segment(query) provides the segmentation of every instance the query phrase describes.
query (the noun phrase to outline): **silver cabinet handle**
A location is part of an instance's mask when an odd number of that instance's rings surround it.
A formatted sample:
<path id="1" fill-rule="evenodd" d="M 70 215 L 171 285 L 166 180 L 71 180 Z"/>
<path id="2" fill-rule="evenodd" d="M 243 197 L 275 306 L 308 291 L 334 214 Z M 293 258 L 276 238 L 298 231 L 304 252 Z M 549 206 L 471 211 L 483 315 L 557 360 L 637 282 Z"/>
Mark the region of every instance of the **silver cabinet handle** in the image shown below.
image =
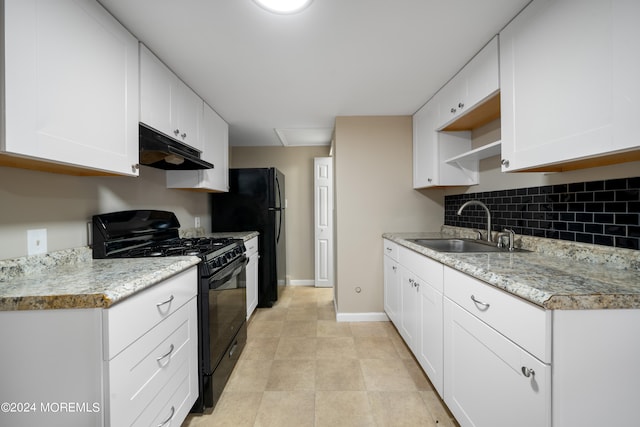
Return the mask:
<path id="1" fill-rule="evenodd" d="M 386 250 L 387 252 L 391 252 L 393 250 L 391 248 L 387 247 Z"/>
<path id="2" fill-rule="evenodd" d="M 413 279 L 409 279 L 409 282 L 412 287 L 415 287 L 415 281 Z"/>
<path id="3" fill-rule="evenodd" d="M 171 408 L 171 412 L 168 418 L 164 421 L 157 425 L 157 427 L 162 427 L 169 423 L 173 417 L 175 413 L 175 408 L 173 405 Z"/>
<path id="4" fill-rule="evenodd" d="M 510 163 L 508 159 L 503 159 L 502 158 L 501 163 L 505 168 L 508 168 L 509 167 L 509 163 Z"/>
<path id="5" fill-rule="evenodd" d="M 170 298 L 163 302 L 155 304 L 159 308 L 163 305 L 171 303 L 174 299 L 174 296 L 172 295 L 171 294 Z"/>
<path id="6" fill-rule="evenodd" d="M 394 271 L 398 270 L 397 269 L 397 266 L 393 266 L 392 269 Z"/>
<path id="7" fill-rule="evenodd" d="M 139 171 L 139 164 L 132 164 L 131 166 L 132 172 L 134 172 L 135 173 L 138 169 Z"/>
<path id="8" fill-rule="evenodd" d="M 461 102 L 458 104 L 458 108 L 462 109 L 463 107 L 464 109 L 464 103 Z"/>
<path id="9" fill-rule="evenodd" d="M 173 131 L 174 135 L 178 136 L 180 132 L 179 129 L 176 129 Z"/>
<path id="10" fill-rule="evenodd" d="M 186 133 L 182 133 L 180 136 L 184 139 L 188 136 L 187 135 Z"/>
<path id="11" fill-rule="evenodd" d="M 534 376 L 535 376 L 535 371 L 532 369 L 522 366 L 521 370 L 524 376 L 528 378 Z"/>
<path id="12" fill-rule="evenodd" d="M 478 305 L 484 306 L 484 309 L 481 308 L 481 310 L 485 310 L 489 308 L 491 304 L 487 303 L 486 303 L 476 299 L 474 295 L 470 295 L 472 296 L 470 297 L 473 302 Z"/>
<path id="13" fill-rule="evenodd" d="M 432 178 L 428 178 L 427 180 L 430 184 L 433 180 Z"/>
<path id="14" fill-rule="evenodd" d="M 174 346 L 175 345 L 171 344 L 169 351 L 163 355 L 157 358 L 156 359 L 157 362 L 159 362 L 164 359 L 170 356 L 174 350 Z"/>
<path id="15" fill-rule="evenodd" d="M 457 110 L 455 108 L 451 108 L 450 112 L 455 114 Z"/>

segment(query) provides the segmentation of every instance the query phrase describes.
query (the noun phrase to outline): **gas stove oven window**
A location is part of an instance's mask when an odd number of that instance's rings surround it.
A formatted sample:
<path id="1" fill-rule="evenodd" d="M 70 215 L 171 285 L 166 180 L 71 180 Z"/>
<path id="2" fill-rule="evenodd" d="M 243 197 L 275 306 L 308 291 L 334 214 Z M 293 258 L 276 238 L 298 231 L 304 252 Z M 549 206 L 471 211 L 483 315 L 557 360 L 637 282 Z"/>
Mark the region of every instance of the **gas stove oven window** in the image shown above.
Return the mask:
<path id="1" fill-rule="evenodd" d="M 95 215 L 92 222 L 93 238 L 93 259 L 171 256 L 197 256 L 202 260 L 198 265 L 198 298 L 199 396 L 191 412 L 202 412 L 207 408 L 214 407 L 246 342 L 246 265 L 245 248 L 242 240 L 201 237 L 187 239 L 179 237 L 179 221 L 173 212 L 151 210 L 133 210 Z"/>

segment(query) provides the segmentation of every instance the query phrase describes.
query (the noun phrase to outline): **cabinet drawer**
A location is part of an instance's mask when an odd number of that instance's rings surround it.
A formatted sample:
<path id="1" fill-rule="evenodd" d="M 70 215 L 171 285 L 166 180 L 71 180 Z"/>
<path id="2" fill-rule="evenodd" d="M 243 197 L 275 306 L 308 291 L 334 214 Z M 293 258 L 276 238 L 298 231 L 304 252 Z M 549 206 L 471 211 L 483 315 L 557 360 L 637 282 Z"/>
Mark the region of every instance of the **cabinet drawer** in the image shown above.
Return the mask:
<path id="1" fill-rule="evenodd" d="M 551 363 L 551 347 L 550 343 L 551 331 L 551 313 L 498 289 L 450 268 L 444 267 L 444 295 L 475 316 L 537 357 L 544 362 Z"/>
<path id="2" fill-rule="evenodd" d="M 197 378 L 188 376 L 185 365 L 178 374 L 173 377 L 170 381 L 160 392 L 156 398 L 142 413 L 131 426 L 138 426 L 143 427 L 152 426 L 175 427 L 180 426 L 188 414 L 198 394 Z"/>
<path id="3" fill-rule="evenodd" d="M 398 255 L 400 264 L 418 276 L 421 280 L 426 281 L 430 286 L 443 293 L 443 265 L 439 262 L 433 260 L 427 257 L 409 249 L 403 247 L 399 247 Z"/>
<path id="4" fill-rule="evenodd" d="M 109 389 L 110 402 L 109 411 L 111 425 L 130 425 L 172 378 L 186 366 L 196 363 L 197 317 L 196 298 L 192 298 L 189 302 L 176 311 L 119 354 L 108 363 Z"/>
<path id="5" fill-rule="evenodd" d="M 248 257 L 256 253 L 258 253 L 258 237 L 254 237 L 245 242 L 245 246 L 246 250 L 245 255 Z"/>
<path id="6" fill-rule="evenodd" d="M 383 247 L 384 247 L 383 251 L 384 255 L 391 257 L 393 260 L 398 261 L 398 254 L 399 246 L 395 243 L 389 240 L 385 239 L 383 239 Z"/>
<path id="7" fill-rule="evenodd" d="M 193 267 L 143 291 L 118 304 L 106 310 L 103 319 L 103 324 L 105 340 L 104 359 L 110 360 L 125 348 L 161 321 L 166 318 L 197 294 L 197 268 Z"/>

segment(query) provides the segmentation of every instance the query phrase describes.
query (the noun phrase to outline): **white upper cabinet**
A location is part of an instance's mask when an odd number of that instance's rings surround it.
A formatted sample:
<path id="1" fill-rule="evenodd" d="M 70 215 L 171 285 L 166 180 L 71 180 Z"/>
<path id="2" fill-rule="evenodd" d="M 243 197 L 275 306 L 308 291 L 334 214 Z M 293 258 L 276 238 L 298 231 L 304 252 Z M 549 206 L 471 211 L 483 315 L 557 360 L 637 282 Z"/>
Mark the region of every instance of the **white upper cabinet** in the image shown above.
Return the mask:
<path id="1" fill-rule="evenodd" d="M 637 152 L 632 155 L 619 153 L 640 148 L 635 127 L 640 111 L 640 50 L 637 42 L 640 38 L 640 2 L 620 0 L 606 1 L 554 0 L 535 0 L 500 33 L 500 64 L 502 120 L 502 143 L 503 171 L 531 170 L 562 170 L 637 159 Z"/>
<path id="2" fill-rule="evenodd" d="M 167 170 L 167 188 L 173 188 L 190 189 L 215 192 L 228 192 L 228 124 L 208 105 L 204 104 L 203 120 L 201 133 L 203 145 L 201 158 L 213 164 L 213 169 L 191 170 Z"/>
<path id="3" fill-rule="evenodd" d="M 138 175 L 138 48 L 136 39 L 94 0 L 66 1 L 28 0 L 5 0 L 3 4 L 4 45 L 3 78 L 4 100 L 4 127 L 0 144 L 0 165 L 7 165 L 75 174 L 117 174 L 134 176 Z"/>
<path id="4" fill-rule="evenodd" d="M 201 151 L 204 149 L 200 133 L 203 117 L 203 101 L 144 45 L 140 44 L 140 122 L 145 124 L 181 142 Z"/>
<path id="5" fill-rule="evenodd" d="M 478 156 L 462 157 L 472 150 L 470 130 L 499 117 L 499 107 L 496 103 L 499 88 L 498 41 L 497 35 L 466 64 L 464 68 L 432 97 L 413 117 L 413 154 L 414 188 L 423 188 L 435 186 L 466 186 L 478 184 Z M 455 157 L 456 161 L 447 161 Z"/>
<path id="6" fill-rule="evenodd" d="M 441 132 L 436 130 L 439 117 L 439 93 L 413 115 L 413 188 L 423 188 L 436 186 L 465 185 L 477 184 L 477 160 L 461 164 L 447 164 L 445 160 L 471 150 L 471 136 L 469 131 Z"/>
<path id="7" fill-rule="evenodd" d="M 449 123 L 465 115 L 471 111 L 500 90 L 498 48 L 498 36 L 495 36 L 482 50 L 477 53 L 453 79 L 442 88 L 440 99 L 440 115 L 438 128 L 445 127 Z"/>

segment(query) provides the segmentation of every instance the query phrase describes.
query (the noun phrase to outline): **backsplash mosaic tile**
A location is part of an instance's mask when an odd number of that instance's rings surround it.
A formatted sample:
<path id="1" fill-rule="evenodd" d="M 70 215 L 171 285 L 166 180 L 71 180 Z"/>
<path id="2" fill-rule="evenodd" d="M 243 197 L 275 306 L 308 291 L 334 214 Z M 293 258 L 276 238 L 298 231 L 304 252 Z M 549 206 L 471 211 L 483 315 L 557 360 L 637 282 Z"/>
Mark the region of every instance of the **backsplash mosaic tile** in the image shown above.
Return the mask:
<path id="1" fill-rule="evenodd" d="M 459 217 L 456 212 L 462 204 L 469 200 L 481 200 L 487 205 L 492 215 L 492 231 L 499 231 L 505 228 L 511 228 L 518 234 L 640 250 L 640 177 L 524 188 L 445 196 L 445 225 L 486 230 L 486 214 L 482 208 L 475 206 L 468 206 Z"/>

